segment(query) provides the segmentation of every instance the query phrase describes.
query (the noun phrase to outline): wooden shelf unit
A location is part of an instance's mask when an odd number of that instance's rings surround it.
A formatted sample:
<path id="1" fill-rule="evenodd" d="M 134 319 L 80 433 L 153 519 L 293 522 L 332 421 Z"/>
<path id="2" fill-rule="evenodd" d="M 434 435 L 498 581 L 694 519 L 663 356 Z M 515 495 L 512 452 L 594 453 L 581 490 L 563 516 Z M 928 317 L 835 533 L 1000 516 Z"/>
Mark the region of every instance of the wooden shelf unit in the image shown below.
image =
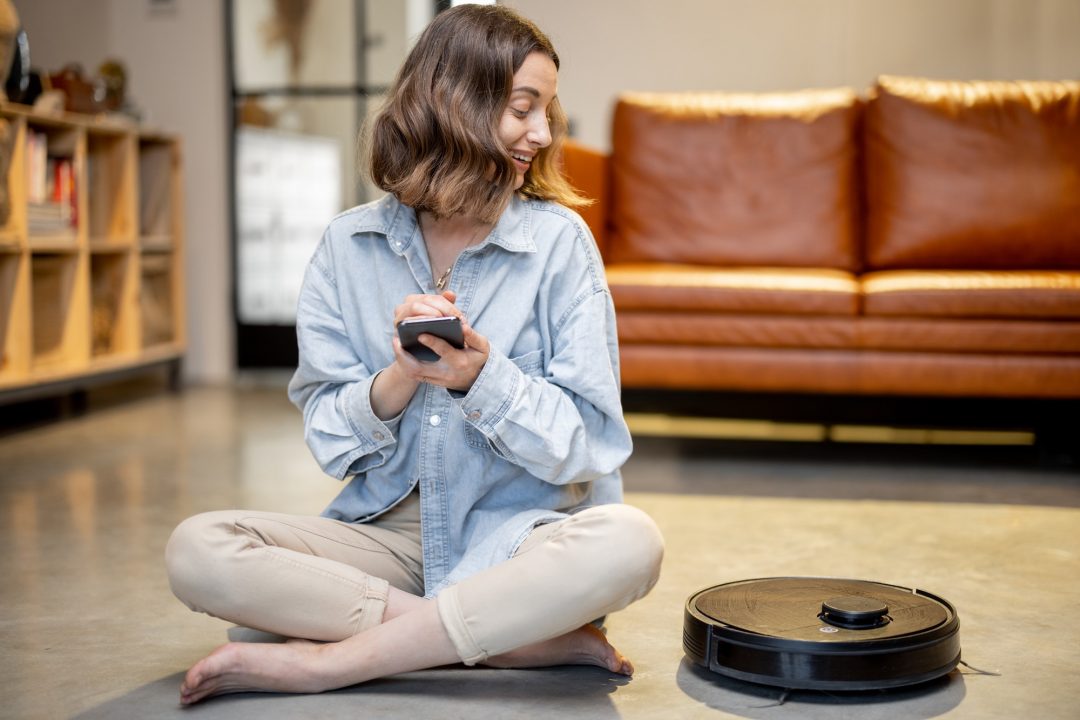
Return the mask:
<path id="1" fill-rule="evenodd" d="M 19 105 L 0 103 L 0 234 L 0 403 L 38 388 L 75 387 L 81 381 L 181 360 L 186 344 L 184 294 L 180 140 L 173 135 L 79 114 L 41 115 Z"/>

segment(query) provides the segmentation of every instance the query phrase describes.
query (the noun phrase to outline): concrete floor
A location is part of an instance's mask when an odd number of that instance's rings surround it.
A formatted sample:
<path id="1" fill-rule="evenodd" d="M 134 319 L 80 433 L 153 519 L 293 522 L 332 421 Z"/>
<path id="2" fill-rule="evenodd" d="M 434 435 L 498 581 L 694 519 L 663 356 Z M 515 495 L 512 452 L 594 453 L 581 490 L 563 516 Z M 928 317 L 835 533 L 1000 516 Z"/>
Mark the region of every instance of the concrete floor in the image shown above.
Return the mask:
<path id="1" fill-rule="evenodd" d="M 319 472 L 302 443 L 300 418 L 278 388 L 248 387 L 159 395 L 97 409 L 75 420 L 11 431 L 0 437 L 0 682 L 0 718 L 310 717 L 331 718 L 535 718 L 1077 718 L 1080 629 L 1072 616 L 1080 605 L 1080 477 L 1075 468 L 1041 467 L 1024 448 L 976 449 L 751 443 L 641 438 L 625 470 L 630 502 L 650 512 L 667 536 L 667 554 L 662 579 L 650 597 L 608 620 L 608 636 L 638 667 L 630 681 L 590 667 L 513 671 L 453 667 L 410 674 L 318 696 L 235 695 L 182 711 L 176 698 L 185 668 L 225 640 L 226 623 L 191 613 L 170 595 L 163 569 L 162 548 L 173 526 L 191 513 L 231 506 L 316 513 L 339 487 Z M 778 706 L 781 690 L 710 677 L 684 661 L 680 643 L 683 603 L 701 587 L 739 579 L 787 575 L 856 577 L 928 589 L 958 606 L 964 659 L 1000 677 L 959 672 L 908 690 L 848 694 L 797 691 Z"/>

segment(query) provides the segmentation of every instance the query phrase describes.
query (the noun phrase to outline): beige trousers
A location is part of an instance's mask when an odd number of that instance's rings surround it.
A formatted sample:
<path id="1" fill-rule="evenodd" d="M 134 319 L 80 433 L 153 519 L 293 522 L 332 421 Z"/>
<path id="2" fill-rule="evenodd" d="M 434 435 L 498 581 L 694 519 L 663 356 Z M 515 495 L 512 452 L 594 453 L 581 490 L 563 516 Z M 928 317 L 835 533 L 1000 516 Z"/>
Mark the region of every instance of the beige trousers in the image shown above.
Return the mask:
<path id="1" fill-rule="evenodd" d="M 352 524 L 318 517 L 243 511 L 208 512 L 188 519 L 175 529 L 166 549 L 167 570 L 174 594 L 192 609 L 249 627 L 291 637 L 337 642 L 381 623 L 390 587 L 423 596 L 423 574 L 418 495 L 414 494 L 371 524 Z M 626 504 L 592 507 L 561 521 L 536 527 L 512 558 L 443 591 L 436 600 L 440 618 L 461 659 L 468 664 L 565 633 L 626 606 L 645 595 L 658 579 L 664 543 L 651 518 Z"/>

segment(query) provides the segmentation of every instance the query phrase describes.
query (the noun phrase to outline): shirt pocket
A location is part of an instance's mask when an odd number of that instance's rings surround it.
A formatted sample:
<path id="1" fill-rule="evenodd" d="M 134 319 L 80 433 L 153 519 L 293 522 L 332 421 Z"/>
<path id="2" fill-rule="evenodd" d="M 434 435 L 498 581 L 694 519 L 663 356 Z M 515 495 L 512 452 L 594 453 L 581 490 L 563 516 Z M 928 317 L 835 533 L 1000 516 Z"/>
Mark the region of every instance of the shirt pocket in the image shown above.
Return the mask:
<path id="1" fill-rule="evenodd" d="M 470 423 L 466 421 L 464 434 L 466 443 L 471 448 L 483 450 L 490 450 L 502 457 L 508 457 L 507 453 L 499 449 L 498 441 L 491 441 Z M 543 375 L 543 350 L 539 349 L 510 359 L 525 375 L 538 377 Z"/>

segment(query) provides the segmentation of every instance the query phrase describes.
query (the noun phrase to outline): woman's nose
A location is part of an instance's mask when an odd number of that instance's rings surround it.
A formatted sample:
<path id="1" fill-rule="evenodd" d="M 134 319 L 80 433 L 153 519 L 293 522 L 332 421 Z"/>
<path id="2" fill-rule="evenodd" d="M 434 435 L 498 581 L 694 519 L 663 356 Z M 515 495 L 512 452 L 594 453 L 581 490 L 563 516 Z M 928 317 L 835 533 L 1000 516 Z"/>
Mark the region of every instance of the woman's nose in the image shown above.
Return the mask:
<path id="1" fill-rule="evenodd" d="M 539 147 L 547 147 L 551 142 L 551 136 L 548 118 L 544 115 L 535 119 L 530 125 L 527 138 L 530 143 Z"/>

